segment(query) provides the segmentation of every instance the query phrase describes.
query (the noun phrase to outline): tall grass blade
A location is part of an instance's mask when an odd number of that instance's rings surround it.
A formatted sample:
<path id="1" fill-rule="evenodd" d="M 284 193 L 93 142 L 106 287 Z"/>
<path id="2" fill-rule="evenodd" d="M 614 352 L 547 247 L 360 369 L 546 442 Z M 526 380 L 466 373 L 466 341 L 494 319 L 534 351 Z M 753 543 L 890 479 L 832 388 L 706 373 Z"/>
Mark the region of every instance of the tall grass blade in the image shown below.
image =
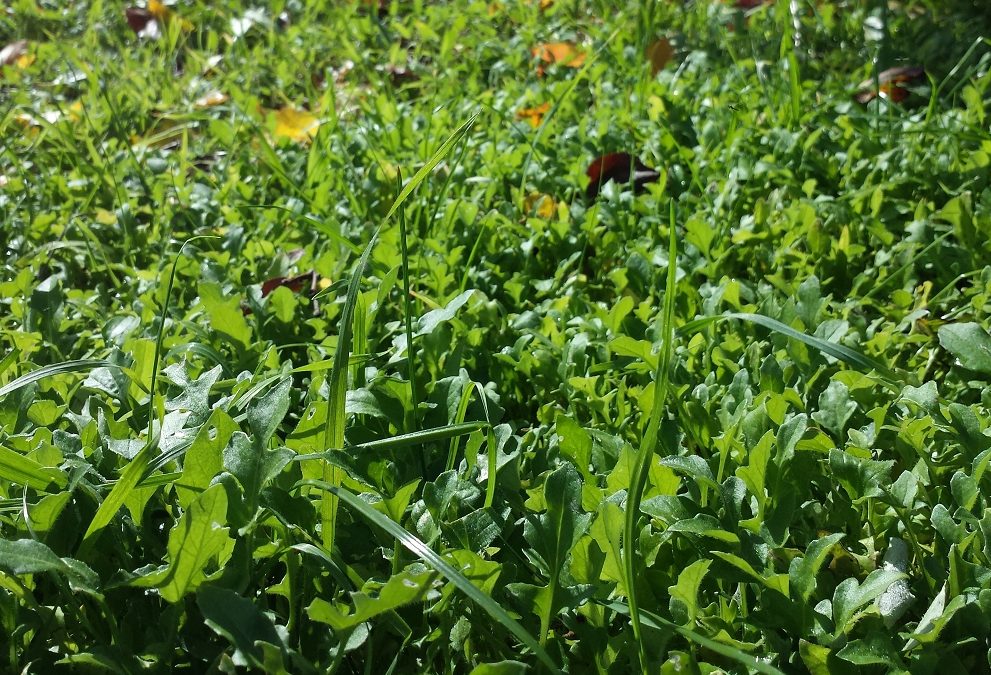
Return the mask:
<path id="1" fill-rule="evenodd" d="M 660 428 L 669 386 L 669 376 L 674 346 L 674 313 L 676 288 L 677 256 L 676 221 L 675 206 L 672 199 L 669 209 L 669 229 L 668 266 L 661 323 L 661 343 L 657 368 L 655 373 L 653 403 L 647 427 L 636 458 L 626 502 L 623 543 L 623 559 L 631 620 L 638 647 L 641 669 L 648 672 L 648 657 L 642 629 L 636 583 L 637 579 L 635 554 L 637 545 L 636 526 L 639 519 L 640 505 L 645 487 L 651 461 L 658 447 Z"/>
<path id="2" fill-rule="evenodd" d="M 366 247 L 352 273 L 344 306 L 340 318 L 340 329 L 334 359 L 329 378 L 329 394 L 328 411 L 323 438 L 323 447 L 328 448 L 343 448 L 345 438 L 347 381 L 354 313 L 357 302 L 360 284 L 379 233 L 376 229 Z M 320 511 L 323 545 L 332 551 L 336 535 L 337 515 L 337 497 L 332 491 L 325 491 L 321 499 Z M 322 470 L 323 480 L 331 485 L 338 485 L 343 478 L 343 470 L 325 460 Z"/>

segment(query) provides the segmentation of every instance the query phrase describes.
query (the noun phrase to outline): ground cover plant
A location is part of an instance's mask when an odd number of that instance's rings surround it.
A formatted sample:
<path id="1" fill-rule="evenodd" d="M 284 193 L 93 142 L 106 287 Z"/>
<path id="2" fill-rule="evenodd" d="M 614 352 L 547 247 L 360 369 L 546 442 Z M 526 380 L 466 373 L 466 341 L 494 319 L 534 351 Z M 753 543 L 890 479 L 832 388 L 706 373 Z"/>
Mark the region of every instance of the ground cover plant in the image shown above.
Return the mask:
<path id="1" fill-rule="evenodd" d="M 567 0 L 472 2 L 103 2 L 13 0 L 0 14 L 0 671 L 7 672 L 528 673 L 971 673 L 991 670 L 991 411 L 991 217 L 989 104 L 991 22 L 981 0 L 586 2 Z"/>

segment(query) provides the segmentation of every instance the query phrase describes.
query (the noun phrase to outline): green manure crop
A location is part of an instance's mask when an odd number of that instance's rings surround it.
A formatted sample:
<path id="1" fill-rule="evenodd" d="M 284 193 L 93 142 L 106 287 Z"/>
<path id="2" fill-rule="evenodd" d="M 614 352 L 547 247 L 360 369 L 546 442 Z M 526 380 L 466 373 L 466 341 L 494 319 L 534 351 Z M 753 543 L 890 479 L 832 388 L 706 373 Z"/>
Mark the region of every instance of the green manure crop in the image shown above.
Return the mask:
<path id="1" fill-rule="evenodd" d="M 991 265 L 991 23 L 981 0 L 710 0 L 615 2 L 570 0 L 265 2 L 13 0 L 0 14 L 0 672 L 511 673 L 979 673 L 991 668 Z"/>

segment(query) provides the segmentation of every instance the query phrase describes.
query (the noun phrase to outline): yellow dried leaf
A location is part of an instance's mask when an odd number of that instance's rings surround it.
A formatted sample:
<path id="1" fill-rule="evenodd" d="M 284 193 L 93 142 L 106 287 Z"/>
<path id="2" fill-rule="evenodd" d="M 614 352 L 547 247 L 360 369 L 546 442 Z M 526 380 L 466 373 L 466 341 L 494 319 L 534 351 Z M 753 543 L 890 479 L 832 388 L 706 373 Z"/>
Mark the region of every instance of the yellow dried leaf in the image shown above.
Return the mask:
<path id="1" fill-rule="evenodd" d="M 661 37 L 646 48 L 646 57 L 651 65 L 652 75 L 657 75 L 674 56 L 674 51 L 670 42 L 667 38 Z"/>
<path id="2" fill-rule="evenodd" d="M 296 142 L 307 142 L 315 136 L 320 124 L 319 119 L 310 112 L 286 106 L 274 112 L 276 126 L 273 134 L 278 138 L 287 138 Z"/>
<path id="3" fill-rule="evenodd" d="M 150 15 L 161 24 L 171 21 L 178 21 L 180 26 L 183 31 L 188 32 L 193 29 L 193 24 L 188 20 L 181 17 L 173 11 L 160 0 L 148 0 L 147 6 L 147 10 Z"/>
<path id="4" fill-rule="evenodd" d="M 525 108 L 521 109 L 516 112 L 516 118 L 520 120 L 525 120 L 534 128 L 539 127 L 544 117 L 550 109 L 551 104 L 546 102 L 532 108 Z"/>
<path id="5" fill-rule="evenodd" d="M 83 106 L 81 100 L 77 100 L 70 105 L 67 110 L 67 116 L 71 122 L 77 122 L 83 118 Z"/>
<path id="6" fill-rule="evenodd" d="M 532 192 L 524 199 L 524 208 L 526 213 L 532 213 L 538 217 L 547 220 L 553 217 L 558 209 L 555 200 L 550 196 L 542 193 Z"/>

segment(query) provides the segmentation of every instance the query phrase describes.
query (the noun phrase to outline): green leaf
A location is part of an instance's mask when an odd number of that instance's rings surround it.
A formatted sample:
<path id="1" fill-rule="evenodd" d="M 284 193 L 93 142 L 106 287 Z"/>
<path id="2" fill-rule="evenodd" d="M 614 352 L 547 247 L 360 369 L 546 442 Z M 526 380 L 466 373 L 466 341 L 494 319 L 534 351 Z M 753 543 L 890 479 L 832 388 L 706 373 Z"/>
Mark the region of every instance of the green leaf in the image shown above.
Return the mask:
<path id="1" fill-rule="evenodd" d="M 979 324 L 970 322 L 945 325 L 939 328 L 938 336 L 941 346 L 952 354 L 964 368 L 985 374 L 991 374 L 991 335 Z"/>
<path id="2" fill-rule="evenodd" d="M 500 662 L 479 664 L 470 671 L 469 675 L 523 675 L 529 671 L 530 667 L 521 662 L 513 660 L 505 660 Z"/>
<path id="3" fill-rule="evenodd" d="M 253 341 L 251 330 L 246 321 L 240 305 L 240 299 L 236 296 L 224 297 L 220 285 L 213 283 L 200 283 L 199 288 L 200 301 L 209 318 L 211 326 L 218 334 L 223 336 L 240 352 L 246 352 Z"/>
<path id="4" fill-rule="evenodd" d="M 892 584 L 900 579 L 907 578 L 906 574 L 891 570 L 877 569 L 870 573 L 861 585 L 855 578 L 844 579 L 835 589 L 832 602 L 833 612 L 833 618 L 837 635 L 847 632 L 855 621 L 855 614 L 860 608 L 876 599 Z"/>
<path id="5" fill-rule="evenodd" d="M 545 573 L 551 574 L 563 568 L 568 555 L 580 536 L 585 532 L 591 520 L 591 514 L 581 512 L 581 477 L 569 462 L 548 475 L 544 484 L 543 494 L 547 509 L 545 513 L 527 519 L 524 528 L 524 537 L 539 556 L 545 567 Z"/>
<path id="6" fill-rule="evenodd" d="M 0 398 L 10 393 L 47 377 L 54 375 L 73 372 L 83 372 L 97 368 L 118 368 L 116 364 L 103 359 L 83 359 L 63 362 L 44 366 L 19 377 L 0 388 Z"/>
<path id="7" fill-rule="evenodd" d="M 420 168 L 396 198 L 383 220 L 387 222 L 408 197 L 426 178 L 433 169 L 451 150 L 464 136 L 475 122 L 478 116 L 477 112 L 457 128 L 444 142 L 425 165 Z"/>
<path id="8" fill-rule="evenodd" d="M 435 575 L 433 571 L 421 567 L 417 569 L 409 569 L 393 576 L 385 583 L 370 581 L 366 582 L 361 590 L 350 594 L 353 605 L 353 610 L 343 603 L 332 603 L 320 598 L 314 599 L 306 609 L 307 614 L 311 620 L 330 625 L 336 631 L 345 632 L 381 614 L 421 599 L 433 582 Z"/>
<path id="9" fill-rule="evenodd" d="M 641 619 L 644 624 L 657 629 L 674 631 L 690 642 L 743 665 L 752 670 L 765 675 L 784 675 L 782 671 L 763 661 L 759 661 L 753 657 L 737 648 L 720 643 L 701 634 L 694 630 L 679 625 L 649 611 L 641 610 Z M 612 610 L 629 616 L 630 608 L 622 603 L 616 601 L 601 603 Z"/>
<path id="10" fill-rule="evenodd" d="M 699 611 L 698 602 L 698 593 L 702 582 L 712 562 L 711 560 L 697 560 L 681 571 L 679 574 L 677 583 L 667 588 L 671 597 L 669 604 L 672 616 L 682 625 L 693 625 Z"/>
<path id="11" fill-rule="evenodd" d="M 626 595 L 625 576 L 623 571 L 621 537 L 624 518 L 623 510 L 613 501 L 606 500 L 600 505 L 597 516 L 590 529 L 590 533 L 601 551 L 605 554 L 601 574 L 603 579 L 617 582 L 617 592 Z"/>
<path id="12" fill-rule="evenodd" d="M 181 506 L 185 508 L 205 489 L 209 486 L 214 477 L 223 470 L 223 452 L 232 436 L 240 427 L 224 410 L 217 408 L 198 431 L 183 460 L 183 468 L 181 476 L 175 483 L 176 492 Z"/>
<path id="13" fill-rule="evenodd" d="M 258 643 L 270 644 L 281 650 L 285 650 L 284 642 L 269 615 L 261 611 L 254 603 L 231 590 L 213 585 L 203 585 L 197 590 L 196 597 L 197 604 L 206 624 L 218 634 L 227 639 L 234 647 L 233 661 L 235 665 L 243 667 L 262 668 L 265 656 Z"/>
<path id="14" fill-rule="evenodd" d="M 253 512 L 262 488 L 277 476 L 281 471 L 293 458 L 294 454 L 286 448 L 270 450 L 256 444 L 241 431 L 234 433 L 223 453 L 223 465 L 236 478 L 243 488 L 249 507 L 249 511 Z"/>
<path id="15" fill-rule="evenodd" d="M 696 319 L 685 324 L 677 330 L 679 335 L 691 335 L 714 323 L 733 319 L 740 320 L 759 325 L 803 343 L 839 360 L 864 371 L 874 370 L 890 381 L 896 381 L 902 378 L 885 365 L 850 348 L 801 332 L 767 316 L 749 313 L 727 313 L 723 315 Z"/>
<path id="16" fill-rule="evenodd" d="M 60 558 L 45 544 L 31 539 L 9 540 L 0 538 L 0 568 L 14 575 L 20 575 L 53 572 L 64 576 L 73 590 L 83 591 L 95 596 L 99 595 L 100 580 L 96 573 L 82 562 L 69 558 Z"/>
<path id="17" fill-rule="evenodd" d="M 275 386 L 248 408 L 247 415 L 247 420 L 253 435 L 252 443 L 258 447 L 265 448 L 288 411 L 290 402 L 291 379 L 287 378 Z"/>
<path id="18" fill-rule="evenodd" d="M 903 667 L 897 649 L 888 635 L 880 631 L 869 631 L 864 638 L 852 641 L 843 646 L 836 654 L 837 658 L 860 666 L 883 665 L 892 670 L 896 670 Z"/>
<path id="19" fill-rule="evenodd" d="M 343 447 L 345 436 L 348 365 L 350 358 L 355 308 L 357 304 L 360 284 L 378 236 L 376 228 L 352 272 L 345 303 L 339 318 L 339 332 L 333 366 L 329 376 L 327 410 L 321 446 L 324 450 Z M 328 490 L 323 493 L 320 507 L 322 540 L 326 548 L 333 550 L 336 535 L 338 498 L 334 491 Z M 324 482 L 335 486 L 343 480 L 342 469 L 325 459 L 321 464 L 321 476 Z"/>
<path id="20" fill-rule="evenodd" d="M 809 544 L 804 557 L 793 559 L 789 566 L 789 583 L 792 594 L 806 603 L 814 592 L 817 585 L 816 577 L 831 549 L 846 536 L 842 533 L 835 533 L 817 539 Z"/>
<path id="21" fill-rule="evenodd" d="M 190 506 L 169 533 L 168 550 L 169 564 L 165 567 L 132 581 L 133 586 L 158 588 L 163 598 L 169 602 L 179 602 L 185 594 L 194 591 L 206 578 L 208 566 L 219 556 L 222 563 L 233 543 L 226 526 L 227 494 L 222 484 L 215 484 L 201 494 Z"/>
<path id="22" fill-rule="evenodd" d="M 846 385 L 837 380 L 832 380 L 819 398 L 819 410 L 811 414 L 812 418 L 832 433 L 838 438 L 842 438 L 847 423 L 857 408 L 856 403 L 850 399 L 849 390 Z"/>
<path id="23" fill-rule="evenodd" d="M 713 551 L 710 553 L 728 563 L 748 576 L 755 581 L 769 589 L 773 590 L 787 598 L 789 597 L 789 575 L 785 574 L 775 574 L 771 573 L 766 576 L 754 569 L 750 563 L 737 555 L 718 551 Z"/>

